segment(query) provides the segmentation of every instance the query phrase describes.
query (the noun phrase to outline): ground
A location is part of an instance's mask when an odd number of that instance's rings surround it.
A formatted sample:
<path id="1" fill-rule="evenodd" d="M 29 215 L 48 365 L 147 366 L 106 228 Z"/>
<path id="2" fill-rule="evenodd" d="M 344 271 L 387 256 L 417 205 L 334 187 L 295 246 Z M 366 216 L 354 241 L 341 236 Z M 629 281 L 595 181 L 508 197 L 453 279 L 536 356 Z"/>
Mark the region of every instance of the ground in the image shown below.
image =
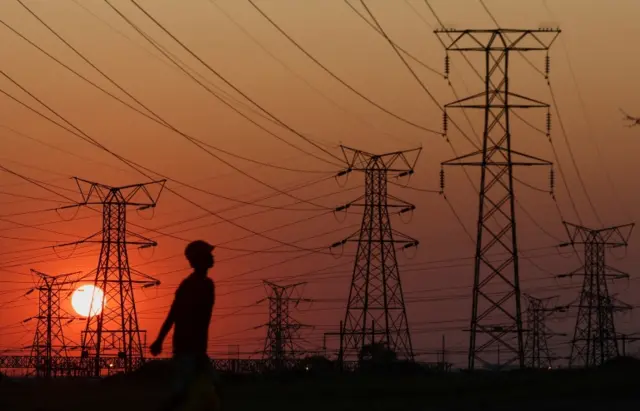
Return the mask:
<path id="1" fill-rule="evenodd" d="M 628 411 L 640 409 L 640 387 L 637 370 L 610 369 L 587 373 L 570 371 L 489 373 L 474 375 L 459 373 L 436 375 L 391 376 L 387 375 L 313 376 L 304 374 L 254 377 L 222 376 L 219 388 L 224 410 L 351 410 L 506 410 L 513 411 L 584 410 Z M 38 410 L 57 411 L 103 411 L 154 410 L 160 404 L 168 386 L 166 376 L 155 374 L 151 376 L 118 377 L 101 380 L 57 380 L 49 381 L 4 379 L 0 384 L 0 411 L 34 411 Z"/>

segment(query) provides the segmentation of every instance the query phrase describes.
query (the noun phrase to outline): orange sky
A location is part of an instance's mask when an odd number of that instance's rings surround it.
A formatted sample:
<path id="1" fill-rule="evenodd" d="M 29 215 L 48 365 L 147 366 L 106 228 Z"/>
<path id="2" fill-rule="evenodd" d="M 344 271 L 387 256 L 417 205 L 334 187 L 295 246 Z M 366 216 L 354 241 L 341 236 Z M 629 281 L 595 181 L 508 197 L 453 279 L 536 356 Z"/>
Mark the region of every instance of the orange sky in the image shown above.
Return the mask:
<path id="1" fill-rule="evenodd" d="M 437 189 L 439 163 L 454 156 L 451 146 L 438 136 L 402 123 L 372 106 L 326 74 L 279 33 L 245 1 L 193 1 L 145 0 L 140 3 L 209 65 L 282 120 L 339 155 L 338 143 L 377 152 L 423 146 L 411 187 Z M 604 225 L 624 224 L 633 219 L 640 203 L 635 184 L 640 128 L 625 128 L 619 108 L 640 116 L 639 56 L 631 50 L 640 35 L 640 4 L 636 1 L 546 0 L 517 1 L 487 0 L 486 4 L 503 27 L 534 28 L 546 23 L 558 24 L 563 32 L 551 51 L 551 82 L 571 149 L 588 192 Z M 299 151 L 250 124 L 170 64 L 101 0 L 48 2 L 24 0 L 31 9 L 105 73 L 177 129 L 234 154 L 307 172 L 278 171 L 220 153 L 221 158 L 269 185 L 282 189 L 331 176 L 340 169 Z M 178 135 L 127 108 L 67 71 L 1 25 L 0 69 L 108 149 L 171 178 L 232 199 L 248 202 L 274 192 L 269 188 L 239 173 Z M 100 230 L 100 216 L 88 210 L 55 212 L 15 214 L 67 204 L 61 198 L 7 173 L 0 173 L 0 310 L 0 351 L 30 345 L 35 323 L 15 324 L 37 312 L 36 293 L 20 298 L 33 284 L 30 268 L 52 273 L 94 270 L 99 250 L 95 245 L 52 250 L 42 248 L 83 238 Z M 263 0 L 256 3 L 310 53 L 350 85 L 385 108 L 427 128 L 440 130 L 442 115 L 386 42 L 340 0 Z M 239 344 L 241 353 L 262 349 L 265 328 L 243 331 L 268 321 L 266 302 L 234 312 L 265 297 L 260 280 L 296 276 L 322 267 L 341 266 L 305 277 L 304 296 L 319 301 L 301 306 L 296 318 L 317 328 L 304 333 L 311 349 L 320 346 L 324 331 L 335 331 L 344 313 L 355 245 L 351 244 L 340 258 L 324 254 L 303 257 L 301 251 L 258 253 L 223 261 L 245 253 L 219 247 L 214 277 L 218 282 L 218 295 L 211 333 L 213 353 L 226 353 L 229 344 Z M 441 196 L 392 186 L 392 194 L 418 205 L 410 225 L 394 219 L 395 228 L 421 241 L 417 256 L 398 254 L 415 351 L 438 350 L 443 331 L 451 349 L 466 350 L 467 336 L 462 331 L 470 312 L 471 260 L 450 260 L 472 256 L 474 248 Z M 34 115 L 5 96 L 0 96 L 1 165 L 25 175 L 57 186 L 51 188 L 77 199 L 71 175 L 112 185 L 144 182 L 145 178 L 106 153 Z M 329 246 L 357 229 L 360 216 L 353 211 L 342 224 L 322 209 L 280 195 L 262 204 L 296 209 L 266 212 L 264 207 L 246 206 L 206 194 L 169 182 L 169 186 L 198 203 L 229 218 L 260 211 L 265 213 L 237 220 L 237 224 L 258 232 L 310 217 L 316 218 L 266 233 L 287 243 L 318 236 L 295 244 L 309 248 Z M 240 250 L 265 250 L 278 244 L 260 237 L 244 238 L 248 232 L 219 220 L 168 192 L 164 192 L 154 213 L 130 211 L 128 220 L 151 230 L 203 214 L 202 220 L 161 229 L 188 240 L 199 238 Z M 131 266 L 163 281 L 160 288 L 136 291 L 142 327 L 154 337 L 176 285 L 189 271 L 181 255 L 185 241 L 146 232 L 160 243 L 156 250 L 130 250 Z M 432 32 L 438 22 L 422 0 L 369 0 L 367 4 L 394 41 L 439 72 L 444 68 L 444 50 Z M 2 20 L 73 69 L 134 106 L 139 107 L 60 42 L 14 0 L 0 3 Z M 551 196 L 517 185 L 520 204 L 552 238 L 518 210 L 521 249 L 552 246 L 566 238 Z M 549 273 L 561 273 L 579 266 L 576 258 L 562 258 L 552 249 L 524 252 L 535 257 L 536 266 L 522 260 L 523 290 L 539 296 L 559 295 L 562 303 L 576 298 L 577 289 L 557 289 L 558 285 L 579 285 L 578 280 L 552 280 Z M 127 0 L 113 0 L 113 4 L 157 41 L 211 83 L 239 100 L 244 100 L 150 22 Z M 429 1 L 443 23 L 460 28 L 493 28 L 493 23 L 477 0 Z M 353 174 L 344 188 L 331 179 L 292 193 L 332 209 L 361 194 L 362 176 Z M 586 226 L 598 224 L 582 190 L 556 115 L 552 139 L 578 211 Z M 461 169 L 447 170 L 446 195 L 472 233 L 477 213 L 475 194 Z M 546 80 L 515 55 L 510 82 L 517 92 L 551 103 Z M 513 120 L 514 146 L 536 156 L 555 160 L 547 138 Z M 459 55 L 452 54 L 452 85 L 460 96 L 481 91 L 482 84 Z M 455 99 L 452 90 L 441 77 L 413 63 L 413 67 L 441 105 Z M 233 102 L 254 120 L 306 152 L 328 159 L 320 150 Z M 610 258 L 609 263 L 632 274 L 640 259 L 634 236 L 625 259 Z M 611 288 L 625 302 L 638 305 L 636 281 L 620 282 Z M 557 181 L 557 201 L 565 219 L 576 221 L 563 182 Z M 40 110 L 45 110 L 1 75 L 0 88 Z M 547 171 L 520 173 L 525 182 L 546 189 Z M 451 144 L 459 154 L 473 149 L 458 132 L 450 131 Z M 277 62 L 222 13 L 221 8 L 283 63 Z M 636 331 L 632 315 L 624 314 L 617 323 L 622 332 Z M 527 119 L 544 129 L 544 112 L 526 114 Z M 532 52 L 528 58 L 542 70 L 545 54 Z M 552 324 L 566 333 L 573 328 L 573 318 Z M 78 341 L 80 324 L 70 327 L 66 335 Z M 455 112 L 454 119 L 470 134 L 465 118 Z M 482 129 L 481 117 L 472 115 L 475 132 Z M 480 56 L 469 56 L 480 70 Z M 477 185 L 479 173 L 469 170 Z"/>

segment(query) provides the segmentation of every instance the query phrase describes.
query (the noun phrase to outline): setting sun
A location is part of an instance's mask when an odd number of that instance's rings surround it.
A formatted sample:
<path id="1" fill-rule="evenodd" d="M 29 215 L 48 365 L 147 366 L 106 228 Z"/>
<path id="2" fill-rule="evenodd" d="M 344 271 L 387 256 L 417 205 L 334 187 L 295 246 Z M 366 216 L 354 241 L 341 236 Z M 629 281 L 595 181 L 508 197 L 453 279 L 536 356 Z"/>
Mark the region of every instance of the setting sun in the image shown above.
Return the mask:
<path id="1" fill-rule="evenodd" d="M 84 317 L 93 316 L 99 314 L 102 309 L 102 303 L 104 295 L 103 291 L 99 288 L 92 285 L 83 285 L 75 290 L 71 298 L 71 303 L 76 313 Z M 105 306 L 107 302 L 105 299 Z M 93 298 L 93 304 L 92 301 L 92 296 Z"/>

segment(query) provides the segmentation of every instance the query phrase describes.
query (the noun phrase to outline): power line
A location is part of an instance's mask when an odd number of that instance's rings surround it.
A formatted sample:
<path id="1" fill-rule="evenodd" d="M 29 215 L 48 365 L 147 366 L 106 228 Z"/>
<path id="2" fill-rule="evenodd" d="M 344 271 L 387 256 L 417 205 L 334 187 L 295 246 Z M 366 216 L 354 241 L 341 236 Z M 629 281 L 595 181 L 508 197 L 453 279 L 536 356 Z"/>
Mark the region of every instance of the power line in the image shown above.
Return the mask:
<path id="1" fill-rule="evenodd" d="M 316 58 L 306 50 L 294 39 L 286 32 L 260 8 L 251 0 L 248 2 L 275 28 L 303 53 L 332 77 L 355 94 L 374 106 L 393 117 L 403 122 L 421 130 L 435 134 L 440 135 L 443 133 L 426 128 L 398 115 L 383 107 L 360 92 L 329 69 Z"/>
<path id="2" fill-rule="evenodd" d="M 10 131 L 18 136 L 28 139 L 50 149 L 52 149 L 91 163 L 92 165 L 97 164 L 105 166 L 109 168 L 124 172 L 129 172 L 129 171 L 115 166 L 104 163 L 98 160 L 87 157 L 46 142 L 24 133 L 16 130 L 8 126 L 4 125 L 0 125 L 0 127 Z M 0 18 L 0 24 L 2 21 Z"/>
<path id="3" fill-rule="evenodd" d="M 71 123 L 48 106 L 36 97 L 29 93 L 32 97 L 42 104 L 64 121 L 80 132 L 73 131 L 46 116 L 12 96 L 0 88 L 0 92 L 10 97 L 15 101 L 41 116 L 68 131 L 73 135 L 102 149 L 120 160 L 149 179 L 154 180 L 142 170 L 147 170 L 162 177 L 163 175 L 138 164 L 121 156 L 110 150 L 93 138 Z M 256 231 L 243 226 L 223 217 L 219 214 L 191 200 L 168 186 L 166 190 L 172 193 L 187 202 L 198 208 L 203 210 L 236 227 L 258 235 Z M 261 235 L 263 238 L 285 245 L 288 243 L 267 236 Z M 191 185 L 179 182 L 181 184 L 199 191 L 204 191 Z M 0 70 L 0 74 L 4 75 L 5 77 L 10 78 L 7 74 Z M 165 177 L 167 179 L 178 182 L 176 180 Z M 27 92 L 24 88 L 19 86 Z"/>
<path id="4" fill-rule="evenodd" d="M 363 0 L 361 0 L 361 3 L 373 20 L 376 26 L 371 25 L 379 34 L 385 38 L 405 66 L 424 91 L 440 110 L 444 112 L 444 109 L 422 81 L 399 51 L 400 49 L 390 38 L 384 30 L 368 7 L 366 5 Z M 475 144 L 453 120 L 450 121 L 468 141 L 475 146 Z M 348 0 L 344 0 L 347 5 L 362 18 L 364 18 L 353 6 Z M 365 21 L 369 21 L 365 19 Z"/>
<path id="5" fill-rule="evenodd" d="M 573 152 L 570 145 L 567 133 L 562 120 L 553 89 L 550 82 L 548 82 L 549 89 L 552 100 L 556 113 L 562 134 L 564 140 L 567 146 L 572 164 L 576 172 L 580 185 L 590 207 L 599 225 L 603 225 L 602 221 L 586 188 L 586 186 L 579 169 Z"/>
<path id="6" fill-rule="evenodd" d="M 64 65 L 63 66 L 107 94 L 108 95 L 148 118 L 164 126 L 177 133 L 208 154 L 245 176 L 277 192 L 277 188 L 253 176 L 215 154 L 203 146 L 206 146 L 225 153 L 231 155 L 229 151 L 222 150 L 203 142 L 180 131 L 170 124 L 160 116 L 145 105 L 111 78 L 69 43 L 30 9 L 22 3 L 22 0 L 16 0 L 26 9 L 42 24 L 61 41 L 88 64 L 97 71 L 111 83 L 154 116 L 154 118 L 144 113 L 110 93 L 95 84 L 71 69 Z M 243 160 L 250 161 L 263 165 L 271 166 L 267 163 L 259 162 L 242 157 Z M 292 172 L 297 170 L 288 170 Z M 53 57 L 45 52 L 48 56 Z M 9 79 L 16 84 L 15 81 Z M 38 47 L 39 50 L 44 51 Z M 58 60 L 54 58 L 58 63 Z"/>
<path id="7" fill-rule="evenodd" d="M 230 21 L 268 55 L 274 60 L 280 64 L 284 69 L 297 78 L 322 97 L 327 101 L 340 110 L 355 117 L 363 123 L 375 128 L 373 124 L 365 118 L 343 106 L 324 92 L 319 88 L 314 86 L 311 82 L 291 68 L 291 67 L 269 50 L 256 36 L 252 35 L 250 31 L 245 28 L 235 19 L 220 5 L 213 0 L 209 0 L 210 4 L 223 14 Z M 393 136 L 385 132 L 389 137 L 396 138 Z"/>
<path id="8" fill-rule="evenodd" d="M 325 153 L 336 160 L 341 161 L 337 156 L 322 147 L 291 127 L 286 124 L 247 95 L 231 82 L 214 69 L 182 42 L 157 20 L 134 0 L 130 1 L 151 20 L 185 50 L 202 64 L 210 71 L 238 93 L 276 121 L 283 127 Z M 109 5 L 109 0 L 105 0 Z"/>
<path id="9" fill-rule="evenodd" d="M 545 73 L 543 72 L 532 63 L 526 56 L 522 51 L 518 51 L 518 53 L 530 66 L 531 67 L 541 75 L 545 76 Z M 496 27 L 501 28 L 499 24 L 494 16 L 491 12 L 486 5 L 483 0 L 479 0 L 480 3 L 486 12 L 492 20 L 496 26 Z M 508 38 L 507 36 L 504 37 Z"/>
<path id="10" fill-rule="evenodd" d="M 393 45 L 414 61 L 420 65 L 424 68 L 439 76 L 444 77 L 444 74 L 426 64 L 425 62 L 418 58 L 413 54 L 403 48 L 395 42 L 392 41 Z M 353 6 L 349 0 L 344 0 L 345 3 L 365 22 L 372 28 L 382 36 L 386 37 L 384 33 L 377 27 L 368 20 Z"/>
<path id="11" fill-rule="evenodd" d="M 254 107 L 236 98 L 203 76 L 196 70 L 191 67 L 177 56 L 152 39 L 147 35 L 140 28 L 129 21 L 128 23 L 148 42 L 166 58 L 166 60 L 154 54 L 139 44 L 134 42 L 131 38 L 94 13 L 85 6 L 81 5 L 77 0 L 72 1 L 89 14 L 112 30 L 140 48 L 153 57 L 170 68 L 174 69 L 192 79 L 198 83 L 201 83 L 192 76 L 198 77 L 227 98 L 266 120 L 278 125 L 274 120 L 258 110 Z M 210 90 L 207 90 L 217 98 L 220 97 Z M 187 72 L 180 64 L 190 70 L 192 73 Z"/>

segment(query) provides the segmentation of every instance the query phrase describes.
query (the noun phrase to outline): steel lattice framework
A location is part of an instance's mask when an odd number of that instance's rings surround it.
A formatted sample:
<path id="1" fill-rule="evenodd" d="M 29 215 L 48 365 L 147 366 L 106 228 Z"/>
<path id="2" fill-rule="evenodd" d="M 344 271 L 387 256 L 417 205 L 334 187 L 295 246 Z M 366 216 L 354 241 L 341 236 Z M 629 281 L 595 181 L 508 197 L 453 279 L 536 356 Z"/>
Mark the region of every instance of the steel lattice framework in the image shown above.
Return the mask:
<path id="1" fill-rule="evenodd" d="M 66 291 L 72 291 L 72 288 L 65 287 L 72 283 L 65 280 L 76 273 L 64 274 L 53 276 L 31 269 L 32 273 L 40 278 L 37 286 L 39 307 L 37 315 L 26 320 L 36 319 L 37 323 L 31 351 L 29 367 L 37 377 L 50 378 L 55 375 L 69 372 L 65 367 L 58 367 L 60 360 L 64 361 L 68 357 L 67 346 L 63 331 L 62 321 L 71 322 L 74 318 L 61 308 L 60 302 L 61 300 L 60 293 Z"/>
<path id="2" fill-rule="evenodd" d="M 145 332 L 139 329 L 134 296 L 134 285 L 138 284 L 144 287 L 158 285 L 159 281 L 141 273 L 135 272 L 141 279 L 133 279 L 129 265 L 127 247 L 133 245 L 141 248 L 155 246 L 155 242 L 127 230 L 126 210 L 128 206 L 143 209 L 155 207 L 160 194 L 164 186 L 165 180 L 141 184 L 113 187 L 76 178 L 77 184 L 83 200 L 74 207 L 97 205 L 102 206 L 103 226 L 101 231 L 77 243 L 98 243 L 102 245 L 94 282 L 94 286 L 102 290 L 104 296 L 99 314 L 89 316 L 82 334 L 82 356 L 86 372 L 99 377 L 104 364 L 100 359 L 101 356 L 116 356 L 123 359 L 120 363 L 125 372 L 131 372 L 134 362 L 144 360 L 145 340 Z M 94 307 L 93 294 L 91 307 Z"/>
<path id="3" fill-rule="evenodd" d="M 561 308 L 549 307 L 551 300 L 557 297 L 553 297 L 541 299 L 528 295 L 524 295 L 527 301 L 526 318 L 526 323 L 525 360 L 525 367 L 539 369 L 549 369 L 553 367 L 554 356 L 549 349 L 548 342 L 551 337 L 564 335 L 565 334 L 555 333 L 550 330 L 546 324 L 546 319 L 553 313 L 561 310 Z"/>
<path id="4" fill-rule="evenodd" d="M 520 295 L 518 249 L 517 243 L 513 170 L 515 166 L 551 166 L 550 162 L 513 150 L 510 126 L 510 114 L 513 109 L 550 108 L 547 104 L 510 91 L 509 66 L 512 52 L 547 51 L 561 31 L 550 29 L 530 30 L 508 29 L 470 30 L 455 30 L 444 29 L 435 31 L 447 51 L 446 66 L 450 66 L 448 52 L 482 52 L 485 56 L 484 91 L 445 105 L 444 123 L 446 132 L 449 108 L 480 109 L 484 111 L 484 129 L 481 149 L 442 163 L 442 165 L 477 166 L 481 168 L 472 307 L 468 367 L 473 371 L 476 360 L 488 366 L 492 363 L 485 357 L 497 347 L 505 349 L 512 357 L 498 367 L 517 363 L 521 368 L 525 366 Z M 443 35 L 452 40 L 447 43 Z M 515 333 L 515 346 L 511 340 Z"/>
<path id="5" fill-rule="evenodd" d="M 400 244 L 405 248 L 419 245 L 417 241 L 393 229 L 391 225 L 389 209 L 397 209 L 401 213 L 414 210 L 414 206 L 390 195 L 387 190 L 389 174 L 404 175 L 412 174 L 421 149 L 401 151 L 378 155 L 342 146 L 348 168 L 339 174 L 345 174 L 352 171 L 359 171 L 365 173 L 365 195 L 338 209 L 342 209 L 356 206 L 365 208 L 360 230 L 341 242 L 335 243 L 333 247 L 341 246 L 350 240 L 358 243 L 345 318 L 340 331 L 340 358 L 344 359 L 346 355 L 358 355 L 364 346 L 382 343 L 386 348 L 395 352 L 399 358 L 414 360 L 413 351 L 396 254 L 396 245 Z M 408 154 L 416 154 L 415 160 L 409 161 Z"/>
<path id="6" fill-rule="evenodd" d="M 566 246 L 584 245 L 584 265 L 571 273 L 562 275 L 560 277 L 584 276 L 583 285 L 577 306 L 578 311 L 572 344 L 569 366 L 580 363 L 585 367 L 599 366 L 608 360 L 619 355 L 618 338 L 615 327 L 614 312 L 629 309 L 629 305 L 616 303 L 613 297 L 609 295 L 607 280 L 628 278 L 628 274 L 622 272 L 606 264 L 606 248 L 626 247 L 634 226 L 630 224 L 598 229 L 590 229 L 583 226 L 564 222 L 570 242 L 561 245 Z"/>
<path id="7" fill-rule="evenodd" d="M 298 283 L 284 286 L 278 285 L 268 281 L 263 282 L 268 291 L 269 295 L 267 299 L 269 302 L 269 321 L 266 325 L 267 331 L 263 353 L 263 359 L 269 361 L 274 368 L 281 369 L 287 362 L 295 359 L 298 352 L 303 351 L 296 347 L 296 341 L 300 328 L 305 327 L 292 317 L 291 312 L 291 304 L 297 305 L 301 302 L 310 300 L 292 296 L 296 289 L 305 283 Z"/>

